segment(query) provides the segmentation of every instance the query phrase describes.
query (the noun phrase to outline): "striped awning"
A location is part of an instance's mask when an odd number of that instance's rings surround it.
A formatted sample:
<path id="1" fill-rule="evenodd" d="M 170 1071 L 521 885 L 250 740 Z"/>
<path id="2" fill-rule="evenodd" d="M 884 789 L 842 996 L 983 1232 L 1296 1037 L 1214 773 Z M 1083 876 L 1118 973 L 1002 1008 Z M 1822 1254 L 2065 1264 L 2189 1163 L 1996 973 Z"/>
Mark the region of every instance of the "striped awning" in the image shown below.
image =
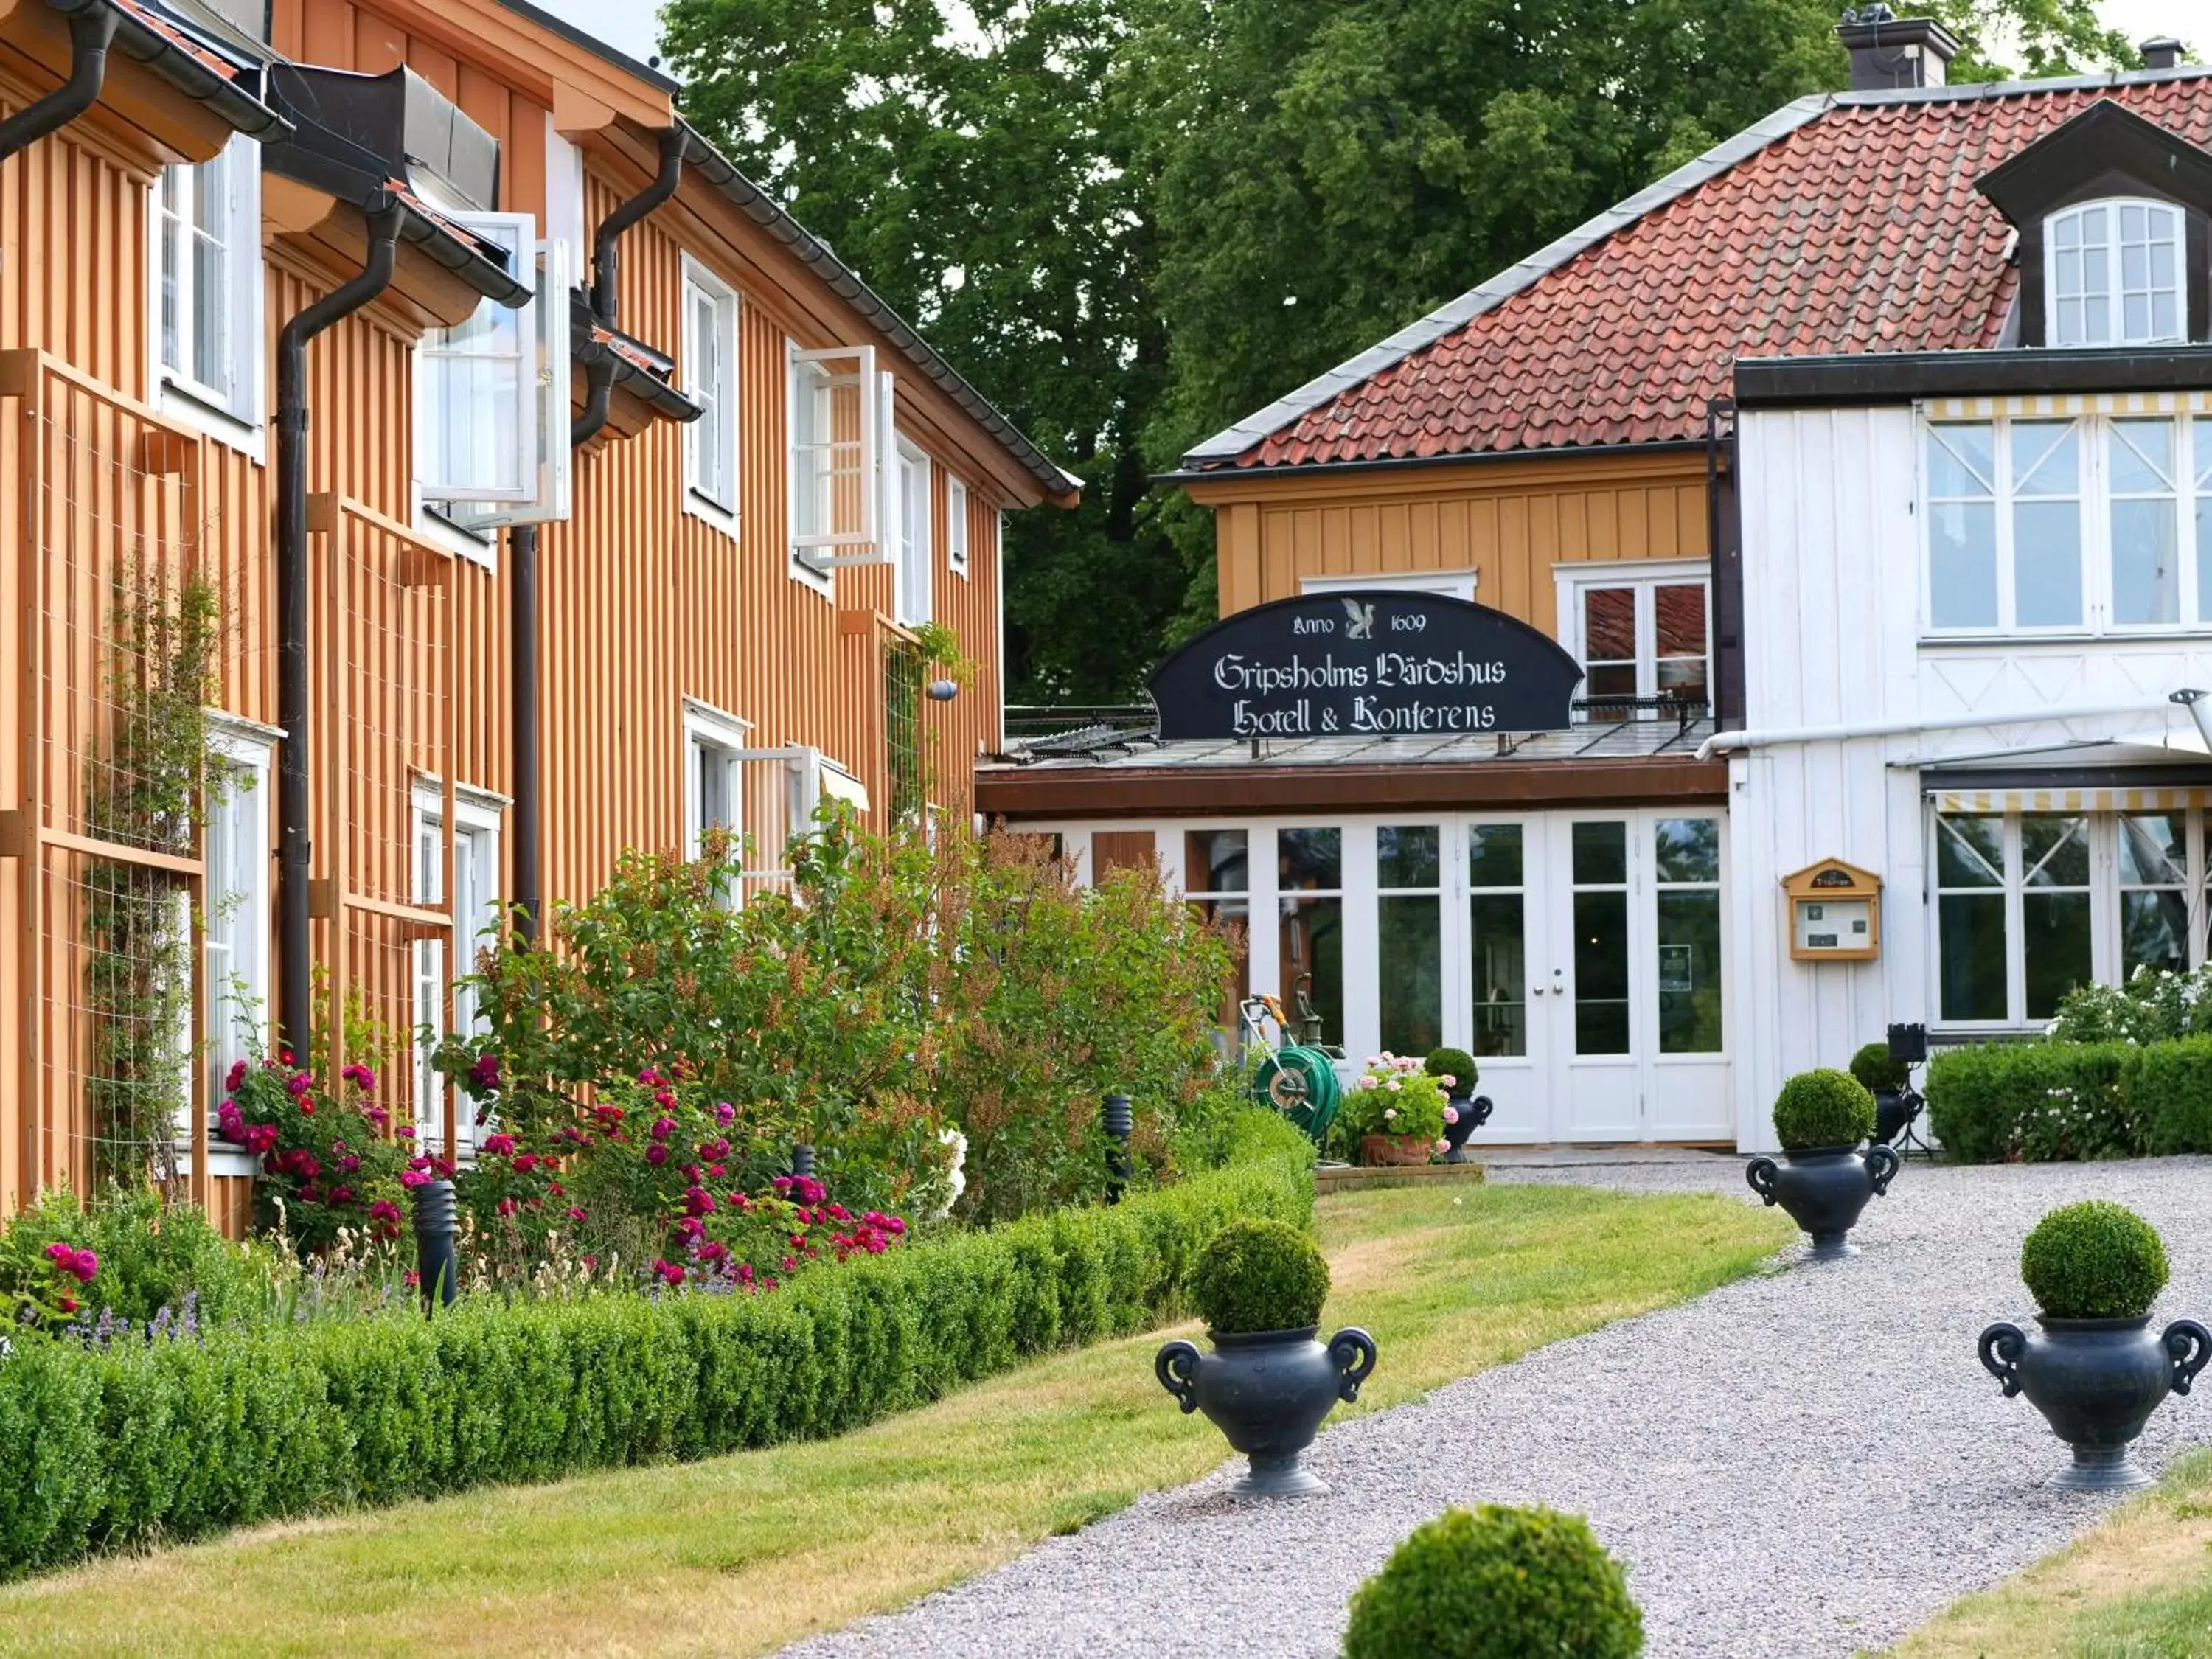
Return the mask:
<path id="1" fill-rule="evenodd" d="M 1996 814 L 2013 811 L 2035 813 L 2148 812 L 2212 805 L 2212 788 L 2106 787 L 2103 788 L 2008 788 L 1981 790 L 1942 787 L 1929 791 L 1936 810 L 1942 813 Z"/>
<path id="2" fill-rule="evenodd" d="M 1973 396 L 1928 399 L 1922 404 L 1927 417 L 1938 421 L 1986 420 L 2002 416 L 2016 418 L 2065 417 L 2091 415 L 2152 416 L 2212 412 L 2212 391 L 2169 391 L 2157 392 L 2057 394 L 2022 397 Z"/>

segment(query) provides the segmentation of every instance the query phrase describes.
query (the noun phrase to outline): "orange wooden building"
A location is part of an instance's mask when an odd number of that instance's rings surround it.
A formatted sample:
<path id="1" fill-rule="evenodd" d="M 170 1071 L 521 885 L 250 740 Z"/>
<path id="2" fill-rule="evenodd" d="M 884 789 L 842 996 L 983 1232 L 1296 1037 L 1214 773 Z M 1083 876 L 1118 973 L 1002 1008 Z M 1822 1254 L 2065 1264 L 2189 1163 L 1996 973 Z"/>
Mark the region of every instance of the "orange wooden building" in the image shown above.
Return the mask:
<path id="1" fill-rule="evenodd" d="M 972 758 L 1000 746 L 1000 526 L 1005 512 L 1073 500 L 1075 487 L 845 267 L 674 113 L 672 82 L 515 0 L 0 0 L 0 1214 L 37 1193 L 171 1164 L 212 1209 L 240 1214 L 250 1166 L 207 1139 L 209 1101 L 247 1042 L 305 1029 L 315 975 L 382 1021 L 426 1139 L 464 1148 L 469 1129 L 422 1067 L 412 1033 L 471 1018 L 452 984 L 477 931 L 514 903 L 532 917 L 600 886 L 624 848 L 688 848 L 720 823 L 747 832 L 762 881 L 824 795 L 850 799 L 878 823 L 897 811 L 969 811 Z M 213 787 L 179 800 L 173 733 L 204 664 Z M 950 628 L 975 672 L 948 702 L 921 697 L 921 623 Z"/>

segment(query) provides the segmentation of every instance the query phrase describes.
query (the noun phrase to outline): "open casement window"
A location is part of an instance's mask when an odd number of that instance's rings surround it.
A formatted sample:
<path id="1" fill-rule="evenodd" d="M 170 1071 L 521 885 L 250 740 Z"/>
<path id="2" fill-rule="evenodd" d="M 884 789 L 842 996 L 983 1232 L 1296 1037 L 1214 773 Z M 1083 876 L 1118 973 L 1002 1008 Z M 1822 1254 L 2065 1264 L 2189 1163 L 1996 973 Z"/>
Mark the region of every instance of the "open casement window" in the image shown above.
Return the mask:
<path id="1" fill-rule="evenodd" d="M 967 487 L 963 480 L 948 475 L 946 483 L 947 502 L 947 564 L 952 574 L 964 578 L 969 574 L 970 538 Z"/>
<path id="2" fill-rule="evenodd" d="M 2179 207 L 2141 198 L 2117 198 L 2082 204 L 2052 215 L 2045 222 L 2046 339 L 2053 346 L 2105 346 L 2182 340 L 2187 337 L 2184 218 Z"/>
<path id="3" fill-rule="evenodd" d="M 690 496 L 720 519 L 734 518 L 738 505 L 736 425 L 737 398 L 738 301 L 736 293 L 711 273 L 687 258 L 684 267 L 682 383 L 684 391 L 702 408 L 701 418 L 685 427 L 685 482 Z"/>
<path id="4" fill-rule="evenodd" d="M 742 836 L 744 832 L 744 779 L 741 760 L 750 724 L 705 704 L 687 699 L 683 710 L 684 856 L 694 860 L 702 856 L 708 833 L 720 828 Z"/>
<path id="5" fill-rule="evenodd" d="M 154 232 L 153 331 L 157 352 L 157 383 L 162 390 L 181 392 L 185 400 L 249 425 L 261 416 L 262 257 L 260 241 L 260 157 L 255 141 L 237 136 L 220 155 L 198 166 L 167 166 L 157 175 L 152 195 Z"/>
<path id="6" fill-rule="evenodd" d="M 442 501 L 438 507 L 442 515 L 464 529 L 483 532 L 498 526 L 567 520 L 571 516 L 570 352 L 568 295 L 576 282 L 573 244 L 556 237 L 536 243 L 536 292 L 525 313 L 531 319 L 526 327 L 535 343 L 535 384 L 532 389 L 536 486 L 529 498 L 512 502 L 487 500 Z"/>
<path id="7" fill-rule="evenodd" d="M 473 1034 L 482 1024 L 477 994 L 472 986 L 454 984 L 449 1019 L 447 996 L 448 975 L 456 981 L 471 973 L 481 933 L 499 921 L 500 810 L 473 793 L 456 798 L 451 878 L 453 940 L 419 939 L 413 944 L 414 1016 L 417 1040 L 414 1055 L 413 1093 L 418 1148 L 443 1152 L 446 1082 L 430 1063 L 438 1043 L 448 1034 Z M 414 896 L 416 903 L 434 908 L 445 904 L 448 881 L 442 864 L 444 797 L 435 787 L 427 785 L 416 792 L 414 815 Z M 464 1098 L 457 1112 L 457 1156 L 468 1152 L 475 1142 L 474 1111 Z"/>
<path id="8" fill-rule="evenodd" d="M 897 474 L 897 510 L 895 520 L 897 536 L 895 609 L 896 620 L 903 625 L 915 626 L 932 620 L 934 552 L 932 532 L 930 463 L 926 453 L 902 440 L 895 441 L 895 469 Z"/>
<path id="9" fill-rule="evenodd" d="M 424 502 L 465 504 L 447 516 L 475 524 L 526 521 L 551 514 L 533 511 L 548 486 L 540 469 L 549 447 L 565 459 L 568 385 L 565 306 L 566 270 L 549 270 L 540 257 L 541 246 L 531 215 L 455 213 L 451 219 L 509 251 L 511 269 L 522 272 L 538 261 L 539 295 L 514 309 L 484 300 L 467 321 L 427 335 L 416 349 L 415 474 L 418 494 Z M 558 390 L 561 441 L 541 443 L 549 397 Z M 544 358 L 557 348 L 560 374 Z M 553 253 L 551 264 L 564 265 L 560 253 Z"/>
<path id="10" fill-rule="evenodd" d="M 872 346 L 790 351 L 791 540 L 797 558 L 814 571 L 895 562 L 901 514 L 897 452 L 892 426 L 893 376 L 877 370 Z"/>

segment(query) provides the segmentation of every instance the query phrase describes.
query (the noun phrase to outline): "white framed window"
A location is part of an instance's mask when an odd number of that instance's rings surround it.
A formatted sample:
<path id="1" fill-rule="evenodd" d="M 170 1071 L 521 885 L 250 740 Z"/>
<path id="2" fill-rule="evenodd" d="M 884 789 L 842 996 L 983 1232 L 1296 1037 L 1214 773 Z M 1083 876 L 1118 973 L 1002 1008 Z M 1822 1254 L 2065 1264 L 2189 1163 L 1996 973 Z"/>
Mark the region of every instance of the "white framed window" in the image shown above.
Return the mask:
<path id="1" fill-rule="evenodd" d="M 2045 339 L 2054 346 L 2098 346 L 2146 343 L 2187 338 L 2184 217 L 2178 206 L 2140 198 L 2110 198 L 2077 204 L 2049 216 L 2045 222 Z"/>
<path id="2" fill-rule="evenodd" d="M 199 1034 L 210 1103 L 221 1101 L 229 1067 L 266 1045 L 271 973 L 272 857 L 270 783 L 274 734 L 261 727 L 209 717 L 210 787 L 202 847 L 205 870 L 202 942 L 206 992 Z M 188 1139 L 190 1125 L 179 1126 Z"/>
<path id="3" fill-rule="evenodd" d="M 150 194 L 154 275 L 150 291 L 155 401 L 167 411 L 180 414 L 219 436 L 255 448 L 263 416 L 263 265 L 260 237 L 260 160 L 258 143 L 239 135 L 218 155 L 198 166 L 167 166 L 158 173 Z"/>
<path id="4" fill-rule="evenodd" d="M 479 790 L 456 790 L 451 877 L 443 866 L 444 799 L 439 786 L 426 779 L 416 787 L 412 817 L 414 902 L 430 908 L 442 906 L 450 890 L 453 938 L 417 939 L 413 945 L 414 1018 L 417 1031 L 412 1082 L 418 1147 L 444 1152 L 445 1081 L 430 1066 L 438 1042 L 449 1035 L 474 1033 L 483 1021 L 476 988 L 459 983 L 454 987 L 450 1021 L 445 994 L 449 975 L 457 981 L 471 973 L 482 933 L 500 924 L 500 834 L 505 799 Z M 457 1115 L 457 1157 L 474 1148 L 474 1113 L 464 1099 Z"/>
<path id="5" fill-rule="evenodd" d="M 803 349 L 787 343 L 787 402 L 789 439 L 789 536 L 794 573 L 828 592 L 830 572 L 838 568 L 896 563 L 902 477 L 894 426 L 895 388 L 892 374 L 877 370 L 872 346 Z"/>
<path id="6" fill-rule="evenodd" d="M 708 833 L 720 827 L 741 835 L 744 829 L 743 766 L 750 723 L 700 702 L 686 698 L 683 711 L 684 856 L 689 860 L 700 858 Z"/>
<path id="7" fill-rule="evenodd" d="M 1928 423 L 1923 449 L 1927 542 L 1922 612 L 1927 635 L 2007 637 L 2023 633 L 2069 635 L 2212 629 L 2212 420 L 2203 417 L 2094 416 L 2063 418 L 2037 416 Z"/>
<path id="8" fill-rule="evenodd" d="M 737 364 L 738 298 L 733 289 L 687 255 L 684 259 L 682 357 L 679 366 L 683 391 L 702 407 L 701 417 L 685 427 L 685 508 L 726 529 L 734 527 L 738 507 L 738 393 Z"/>
<path id="9" fill-rule="evenodd" d="M 969 573 L 970 527 L 969 521 L 969 491 L 963 481 L 948 473 L 946 478 L 947 518 L 947 565 L 952 574 L 965 580 Z"/>
<path id="10" fill-rule="evenodd" d="M 538 294 L 515 308 L 485 300 L 465 322 L 428 333 L 415 347 L 414 487 L 419 517 L 463 529 L 455 550 L 486 563 L 493 556 L 489 526 L 567 516 L 567 427 L 568 404 L 567 295 L 570 285 L 567 244 L 538 240 L 532 216 L 451 211 L 450 219 L 508 251 L 512 270 L 537 272 Z M 557 403 L 558 433 L 547 430 Z"/>
<path id="11" fill-rule="evenodd" d="M 2121 983 L 2140 968 L 2180 972 L 2206 962 L 2207 814 L 2202 808 L 2148 806 L 2117 811 L 2033 811 L 2016 810 L 1930 813 L 1935 922 L 1931 933 L 1939 1024 L 1962 1029 L 2026 1029 L 2048 1022 L 2066 992 L 2084 983 Z"/>
<path id="12" fill-rule="evenodd" d="M 1301 578 L 1301 593 L 1312 594 L 1372 589 L 1431 593 L 1473 602 L 1478 583 L 1478 572 L 1473 569 L 1455 572 L 1430 572 L 1313 576 Z"/>
<path id="13" fill-rule="evenodd" d="M 895 620 L 909 626 L 930 622 L 933 615 L 934 553 L 932 516 L 931 465 L 927 453 L 903 438 L 896 439 L 896 463 L 898 473 L 897 560 L 895 568 Z"/>
<path id="14" fill-rule="evenodd" d="M 1642 561 L 1554 567 L 1562 644 L 1586 669 L 1581 692 L 1592 720 L 1657 718 L 1665 709 L 1639 707 L 1637 700 L 1664 697 L 1688 702 L 1701 710 L 1709 705 L 1710 566 L 1704 561 Z"/>

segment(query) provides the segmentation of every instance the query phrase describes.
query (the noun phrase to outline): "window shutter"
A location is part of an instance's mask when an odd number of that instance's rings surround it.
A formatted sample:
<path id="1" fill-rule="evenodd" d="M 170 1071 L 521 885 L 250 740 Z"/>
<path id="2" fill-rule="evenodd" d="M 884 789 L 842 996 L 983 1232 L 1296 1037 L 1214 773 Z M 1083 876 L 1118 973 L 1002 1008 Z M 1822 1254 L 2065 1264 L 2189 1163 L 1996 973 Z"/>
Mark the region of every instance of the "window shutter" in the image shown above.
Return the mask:
<path id="1" fill-rule="evenodd" d="M 435 331 L 418 346 L 416 482 L 424 500 L 441 502 L 532 503 L 539 494 L 540 306 L 534 297 L 513 310 L 487 300 L 465 324 Z M 534 219 L 527 214 L 450 214 L 454 222 L 509 249 L 514 269 L 526 269 L 538 246 Z"/>
<path id="2" fill-rule="evenodd" d="M 452 504 L 447 515 L 456 523 L 471 529 L 566 520 L 572 513 L 572 451 L 568 440 L 571 379 L 568 295 L 575 284 L 574 256 L 569 242 L 557 237 L 536 243 L 536 287 L 525 337 L 534 339 L 533 407 L 536 488 L 531 497 L 509 505 L 489 501 Z M 437 499 L 425 485 L 425 499 Z"/>
<path id="3" fill-rule="evenodd" d="M 887 563 L 896 556 L 896 477 L 886 483 L 884 472 L 896 470 L 896 449 L 889 446 L 891 375 L 876 371 L 872 346 L 791 352 L 792 544 L 816 570 Z"/>

